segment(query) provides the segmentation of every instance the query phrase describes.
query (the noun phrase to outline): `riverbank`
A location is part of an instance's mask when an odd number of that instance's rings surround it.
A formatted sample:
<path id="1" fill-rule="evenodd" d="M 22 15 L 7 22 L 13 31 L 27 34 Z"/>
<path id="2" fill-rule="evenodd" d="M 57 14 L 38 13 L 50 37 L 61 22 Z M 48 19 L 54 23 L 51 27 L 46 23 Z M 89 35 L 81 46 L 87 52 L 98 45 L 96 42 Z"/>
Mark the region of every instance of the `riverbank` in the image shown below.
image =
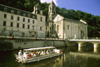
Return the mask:
<path id="1" fill-rule="evenodd" d="M 65 41 L 63 40 L 54 40 L 40 39 L 20 39 L 16 38 L 10 39 L 12 38 L 8 39 L 4 38 L 0 38 L 0 51 L 4 51 L 15 50 L 19 49 L 18 50 L 20 49 L 31 48 L 41 47 L 50 46 L 59 47 L 63 47 L 67 46 Z"/>

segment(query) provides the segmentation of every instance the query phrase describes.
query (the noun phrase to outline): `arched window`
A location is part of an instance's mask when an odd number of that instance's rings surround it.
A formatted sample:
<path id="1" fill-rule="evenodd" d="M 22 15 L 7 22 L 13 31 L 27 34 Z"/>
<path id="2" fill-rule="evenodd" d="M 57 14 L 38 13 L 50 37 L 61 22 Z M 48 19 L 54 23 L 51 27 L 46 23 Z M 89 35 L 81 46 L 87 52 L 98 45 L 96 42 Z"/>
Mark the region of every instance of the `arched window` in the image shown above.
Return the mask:
<path id="1" fill-rule="evenodd" d="M 40 21 L 42 22 L 42 17 L 40 17 Z"/>
<path id="2" fill-rule="evenodd" d="M 35 19 L 35 16 L 32 17 Z"/>
<path id="3" fill-rule="evenodd" d="M 24 14 L 23 12 L 23 16 L 26 16 L 25 12 Z"/>
<path id="4" fill-rule="evenodd" d="M 28 17 L 30 17 L 30 14 L 28 14 Z"/>
<path id="5" fill-rule="evenodd" d="M 59 34 L 59 25 L 57 25 L 57 31 Z"/>
<path id="6" fill-rule="evenodd" d="M 20 13 L 20 11 L 17 11 L 18 16 Z"/>
<path id="7" fill-rule="evenodd" d="M 11 13 L 14 13 L 14 10 L 11 10 Z"/>
<path id="8" fill-rule="evenodd" d="M 4 11 L 7 11 L 7 8 L 5 6 Z"/>

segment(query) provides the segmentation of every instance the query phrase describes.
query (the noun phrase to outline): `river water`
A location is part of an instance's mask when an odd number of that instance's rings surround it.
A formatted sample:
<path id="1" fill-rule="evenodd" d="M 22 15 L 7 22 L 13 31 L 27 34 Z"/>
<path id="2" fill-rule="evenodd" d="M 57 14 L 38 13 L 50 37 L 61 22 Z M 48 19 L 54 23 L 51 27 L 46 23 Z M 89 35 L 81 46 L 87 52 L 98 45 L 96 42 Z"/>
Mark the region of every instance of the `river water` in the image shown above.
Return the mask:
<path id="1" fill-rule="evenodd" d="M 63 51 L 63 55 L 58 57 L 55 57 L 39 61 L 31 63 L 26 64 L 18 63 L 15 61 L 15 58 L 14 53 L 15 55 L 18 51 L 19 50 L 13 51 L 5 51 L 7 52 L 1 51 L 0 54 L 0 67 L 100 67 L 100 50 L 97 50 L 97 51 L 92 48 L 88 48 L 84 47 L 85 48 L 80 49 L 76 47 L 66 47 L 64 48 L 58 48 L 61 49 Z"/>

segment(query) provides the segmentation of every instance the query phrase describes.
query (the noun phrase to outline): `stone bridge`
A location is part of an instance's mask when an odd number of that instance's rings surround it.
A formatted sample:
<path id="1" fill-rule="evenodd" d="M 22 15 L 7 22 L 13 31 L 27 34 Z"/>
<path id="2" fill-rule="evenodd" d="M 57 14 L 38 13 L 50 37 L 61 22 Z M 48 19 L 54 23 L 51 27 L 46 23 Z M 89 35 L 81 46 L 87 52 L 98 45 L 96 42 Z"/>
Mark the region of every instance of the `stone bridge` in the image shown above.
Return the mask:
<path id="1" fill-rule="evenodd" d="M 86 42 L 91 43 L 93 44 L 94 52 L 97 52 L 97 49 L 100 49 L 100 40 L 98 39 L 68 39 L 70 40 L 66 40 L 68 45 L 71 45 L 72 42 L 76 43 L 75 42 L 78 44 L 78 50 L 80 51 L 82 47 L 86 46 L 87 45 L 83 43 L 88 43 Z"/>

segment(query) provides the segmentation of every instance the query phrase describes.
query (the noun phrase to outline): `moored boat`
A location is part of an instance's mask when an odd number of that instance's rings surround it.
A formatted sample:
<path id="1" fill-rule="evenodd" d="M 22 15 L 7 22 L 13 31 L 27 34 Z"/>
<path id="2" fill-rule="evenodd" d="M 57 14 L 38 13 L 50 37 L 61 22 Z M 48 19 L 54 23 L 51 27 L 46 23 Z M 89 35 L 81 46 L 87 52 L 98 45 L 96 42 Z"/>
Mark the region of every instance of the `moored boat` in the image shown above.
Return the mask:
<path id="1" fill-rule="evenodd" d="M 17 61 L 23 63 L 28 63 L 38 61 L 49 58 L 61 55 L 63 52 L 60 50 L 55 48 L 55 47 L 49 46 L 51 47 L 42 47 L 34 48 L 24 49 L 22 53 L 21 49 L 18 53 L 18 56 L 16 53 L 15 56 Z"/>

